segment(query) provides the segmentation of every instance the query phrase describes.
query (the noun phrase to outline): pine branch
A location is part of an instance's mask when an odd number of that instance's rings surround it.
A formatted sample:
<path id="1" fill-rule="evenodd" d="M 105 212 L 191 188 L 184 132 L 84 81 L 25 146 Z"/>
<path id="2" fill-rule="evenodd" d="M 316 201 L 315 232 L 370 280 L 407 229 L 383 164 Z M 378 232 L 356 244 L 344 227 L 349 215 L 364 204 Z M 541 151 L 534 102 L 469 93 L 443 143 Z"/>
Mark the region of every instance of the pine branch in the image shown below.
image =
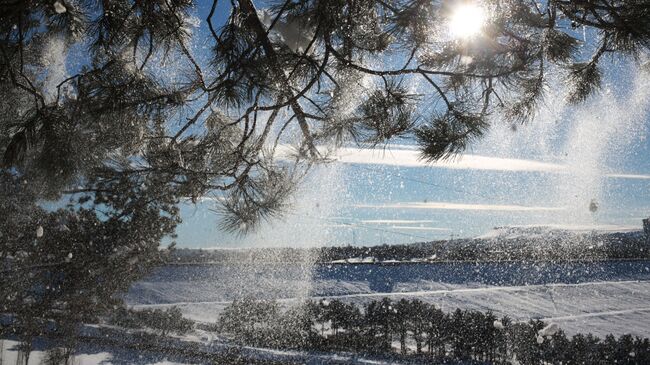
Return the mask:
<path id="1" fill-rule="evenodd" d="M 266 55 L 269 59 L 273 67 L 273 71 L 283 87 L 285 96 L 291 108 L 295 115 L 312 157 L 317 157 L 319 153 L 314 144 L 313 137 L 310 132 L 305 113 L 296 98 L 291 91 L 290 83 L 280 68 L 276 53 L 268 37 L 268 33 L 264 28 L 257 15 L 257 12 L 251 0 L 237 0 L 246 15 L 246 21 L 251 30 L 257 34 L 257 41 L 261 43 Z"/>

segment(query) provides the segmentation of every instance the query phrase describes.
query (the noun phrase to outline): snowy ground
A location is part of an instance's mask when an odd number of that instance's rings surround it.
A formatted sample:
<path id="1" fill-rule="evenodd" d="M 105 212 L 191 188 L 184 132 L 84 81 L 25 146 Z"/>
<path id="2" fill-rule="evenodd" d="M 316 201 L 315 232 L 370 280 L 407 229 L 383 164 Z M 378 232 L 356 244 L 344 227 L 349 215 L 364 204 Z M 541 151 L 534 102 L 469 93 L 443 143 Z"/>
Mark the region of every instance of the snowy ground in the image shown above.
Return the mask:
<path id="1" fill-rule="evenodd" d="M 363 271 L 352 274 L 348 271 L 338 276 L 294 269 L 289 266 L 272 268 L 255 266 L 219 268 L 210 267 L 168 268 L 166 272 L 135 284 L 126 299 L 134 307 L 154 307 L 178 305 L 186 317 L 199 321 L 215 322 L 221 311 L 236 297 L 246 295 L 277 299 L 287 304 L 307 297 L 337 299 L 360 304 L 386 296 L 396 299 L 416 297 L 450 311 L 459 308 L 490 310 L 500 315 L 507 315 L 516 320 L 543 319 L 557 323 L 568 333 L 589 332 L 602 336 L 611 333 L 618 335 L 629 333 L 650 338 L 650 262 L 641 262 L 612 273 L 604 280 L 592 280 L 603 277 L 598 271 L 603 267 L 580 268 L 583 272 L 578 279 L 570 276 L 567 283 L 559 282 L 563 277 L 555 278 L 553 282 L 530 285 L 495 285 L 480 278 L 462 283 L 451 277 L 448 284 L 440 280 L 422 280 L 427 275 L 410 275 L 402 273 L 390 283 L 390 292 L 379 286 L 371 265 L 364 267 Z M 542 272 L 540 278 L 555 277 Z M 516 269 L 510 275 L 519 275 Z M 506 278 L 502 282 L 514 282 Z M 527 268 L 528 272 L 537 268 Z M 380 280 L 388 280 L 384 275 Z"/>
<path id="2" fill-rule="evenodd" d="M 293 265 L 216 265 L 170 266 L 133 285 L 126 298 L 133 307 L 150 307 L 179 306 L 186 317 L 203 322 L 213 322 L 233 299 L 246 295 L 262 298 L 275 298 L 287 306 L 305 298 L 320 299 L 338 299 L 359 304 L 386 297 L 396 300 L 403 298 L 417 298 L 451 311 L 457 308 L 488 310 L 523 321 L 536 318 L 556 323 L 568 333 L 589 332 L 602 336 L 609 333 L 619 335 L 627 333 L 650 338 L 650 261 L 636 262 L 557 265 L 527 264 L 499 266 L 494 264 L 416 265 L 381 266 L 372 264 L 313 268 Z M 174 355 L 95 345 L 86 343 L 79 348 L 72 364 L 140 364 L 179 365 L 198 362 Z M 393 361 L 367 358 L 345 353 L 309 353 L 244 347 L 236 349 L 245 358 L 265 364 L 397 364 Z M 198 330 L 177 340 L 202 346 L 202 351 L 222 353 L 233 347 L 210 333 Z M 2 364 L 17 364 L 16 341 L 5 339 L 0 342 Z M 30 364 L 42 364 L 44 352 L 38 346 L 30 357 Z"/>
<path id="3" fill-rule="evenodd" d="M 169 361 L 165 359 L 155 358 L 156 356 L 141 354 L 135 354 L 130 351 L 126 357 L 126 352 L 112 349 L 109 351 L 95 350 L 88 348 L 82 346 L 72 360 L 71 365 L 119 364 L 173 365 L 185 365 L 185 363 Z M 18 342 L 11 340 L 0 340 L 2 343 L 0 355 L 1 363 L 9 365 L 19 364 L 23 365 L 24 362 L 18 362 L 20 355 L 16 348 Z M 40 365 L 44 363 L 45 353 L 44 349 L 37 349 L 30 354 L 29 365 Z"/>
<path id="4" fill-rule="evenodd" d="M 401 362 L 393 359 L 375 358 L 348 353 L 324 353 L 269 349 L 245 346 L 237 347 L 237 351 L 245 360 L 237 364 L 288 365 L 294 364 L 307 365 L 391 365 L 412 364 L 412 362 Z M 82 344 L 76 351 L 70 365 L 102 365 L 109 364 L 132 365 L 158 365 L 221 364 L 229 364 L 228 360 L 220 362 L 193 359 L 189 361 L 178 356 L 134 350 L 113 348 L 104 346 L 99 347 Z M 8 365 L 23 365 L 16 347 L 18 342 L 11 340 L 0 340 L 0 363 Z M 191 334 L 183 340 L 201 344 L 204 350 L 218 353 L 234 347 L 223 343 L 208 336 L 206 338 L 194 338 Z M 46 352 L 42 348 L 33 350 L 30 355 L 29 365 L 42 365 L 46 357 Z"/>

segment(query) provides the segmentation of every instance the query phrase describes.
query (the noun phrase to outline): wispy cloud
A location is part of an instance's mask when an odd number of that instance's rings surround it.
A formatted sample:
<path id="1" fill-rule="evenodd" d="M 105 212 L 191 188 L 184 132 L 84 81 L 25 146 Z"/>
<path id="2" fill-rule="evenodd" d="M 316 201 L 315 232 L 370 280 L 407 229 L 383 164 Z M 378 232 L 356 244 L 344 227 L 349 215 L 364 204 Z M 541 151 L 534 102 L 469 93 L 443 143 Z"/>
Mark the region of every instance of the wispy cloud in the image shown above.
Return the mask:
<path id="1" fill-rule="evenodd" d="M 565 164 L 526 159 L 486 156 L 470 154 L 464 154 L 448 160 L 432 162 L 422 160 L 420 153 L 414 146 L 402 145 L 390 145 L 386 148 L 365 148 L 343 147 L 337 150 L 330 158 L 341 163 L 352 164 L 378 165 L 412 167 L 441 168 L 447 169 L 462 170 L 505 171 L 522 172 L 569 173 L 571 168 Z M 650 179 L 650 174 L 607 173 L 602 177 L 624 179 Z M 275 153 L 281 158 L 285 158 L 296 152 L 289 145 L 279 145 Z"/>
<path id="2" fill-rule="evenodd" d="M 429 163 L 421 159 L 419 151 L 412 148 L 406 148 L 403 146 L 393 146 L 387 149 L 343 148 L 333 157 L 338 161 L 344 163 L 375 164 L 395 166 L 416 167 L 426 167 L 456 169 L 483 170 L 508 171 L 551 172 L 561 172 L 566 169 L 563 165 L 532 160 L 505 158 L 485 156 L 469 154 L 465 154 L 453 159 Z"/>
<path id="3" fill-rule="evenodd" d="M 526 206 L 518 205 L 506 205 L 484 204 L 455 203 L 445 202 L 398 202 L 400 203 L 376 204 L 357 204 L 352 206 L 359 208 L 390 209 L 413 209 L 436 210 L 462 210 L 485 211 L 560 211 L 566 209 L 562 207 Z"/>
<path id="4" fill-rule="evenodd" d="M 330 158 L 341 163 L 354 164 L 379 165 L 411 167 L 442 168 L 446 169 L 469 170 L 527 172 L 556 173 L 570 173 L 570 167 L 564 164 L 536 160 L 498 157 L 469 154 L 463 154 L 448 160 L 429 162 L 421 159 L 420 153 L 414 146 L 402 145 L 390 145 L 384 149 L 378 148 L 374 149 L 366 148 L 343 147 L 337 150 Z M 607 173 L 602 176 L 610 178 L 633 179 L 650 179 L 650 174 Z M 291 155 L 292 151 L 290 145 L 278 146 L 277 154 L 282 157 Z"/>
<path id="5" fill-rule="evenodd" d="M 399 225 L 404 224 L 418 224 L 433 223 L 436 221 L 432 220 L 410 220 L 400 219 L 402 220 L 396 219 L 372 219 L 370 220 L 361 220 L 360 223 L 365 224 L 391 224 L 395 225 L 395 224 Z"/>
<path id="6" fill-rule="evenodd" d="M 344 163 L 352 163 L 378 165 L 456 169 L 502 171 L 524 172 L 569 173 L 569 167 L 563 164 L 526 159 L 505 158 L 470 154 L 464 154 L 450 160 L 438 161 L 431 163 L 421 160 L 419 151 L 412 147 L 400 145 L 394 145 L 386 149 L 348 148 L 342 148 L 334 158 L 338 161 Z M 644 174 L 610 173 L 602 175 L 608 178 L 633 179 L 650 179 L 650 175 Z"/>
<path id="7" fill-rule="evenodd" d="M 389 228 L 397 230 L 408 230 L 429 231 L 438 231 L 447 232 L 452 230 L 449 228 L 429 227 L 409 226 L 392 226 Z"/>
<path id="8" fill-rule="evenodd" d="M 393 230 L 409 230 L 426 231 L 430 231 L 447 232 L 452 230 L 449 228 L 436 227 L 424 226 L 413 226 L 395 225 L 390 226 L 383 226 L 382 229 Z M 347 224 L 343 223 L 329 223 L 325 222 L 317 224 L 320 226 L 330 228 L 345 228 L 364 229 L 368 229 L 372 230 L 377 228 L 367 225 L 368 221 L 359 221 L 359 223 L 351 223 Z M 410 221 L 406 220 L 402 221 L 396 220 L 398 222 L 434 222 L 432 221 Z M 393 221 L 391 220 L 384 220 L 387 221 Z"/>
<path id="9" fill-rule="evenodd" d="M 632 174 L 619 174 L 613 173 L 611 174 L 607 174 L 604 176 L 611 178 L 634 179 L 650 179 L 650 175 Z"/>

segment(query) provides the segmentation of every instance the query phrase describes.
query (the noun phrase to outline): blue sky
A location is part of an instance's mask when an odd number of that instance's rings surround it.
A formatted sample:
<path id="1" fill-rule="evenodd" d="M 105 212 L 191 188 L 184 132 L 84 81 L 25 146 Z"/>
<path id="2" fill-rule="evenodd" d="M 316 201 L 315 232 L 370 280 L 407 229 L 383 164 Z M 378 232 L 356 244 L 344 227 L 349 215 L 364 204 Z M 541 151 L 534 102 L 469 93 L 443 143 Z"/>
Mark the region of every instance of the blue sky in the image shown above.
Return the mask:
<path id="1" fill-rule="evenodd" d="M 291 211 L 282 219 L 266 224 L 257 232 L 244 237 L 238 237 L 218 231 L 218 216 L 209 209 L 216 203 L 208 198 L 197 204 L 183 204 L 182 209 L 183 224 L 179 227 L 177 243 L 181 247 L 315 246 L 322 245 L 399 243 L 482 235 L 500 225 L 551 225 L 580 229 L 640 229 L 642 217 L 650 216 L 650 147 L 649 140 L 650 78 L 623 59 L 606 60 L 603 91 L 580 106 L 568 106 L 563 102 L 566 89 L 560 80 L 551 80 L 545 103 L 532 123 L 520 127 L 515 131 L 497 119 L 494 127 L 486 137 L 454 161 L 436 164 L 425 164 L 418 160 L 416 151 L 407 145 L 391 145 L 385 150 L 366 150 L 344 149 L 338 156 L 339 161 L 313 170 L 297 194 Z M 209 10 L 203 2 L 196 11 L 201 21 L 194 46 L 200 56 L 207 43 L 205 16 Z M 215 24 L 223 23 L 228 11 L 225 2 L 220 2 Z M 592 200 L 600 206 L 596 212 L 588 211 Z"/>

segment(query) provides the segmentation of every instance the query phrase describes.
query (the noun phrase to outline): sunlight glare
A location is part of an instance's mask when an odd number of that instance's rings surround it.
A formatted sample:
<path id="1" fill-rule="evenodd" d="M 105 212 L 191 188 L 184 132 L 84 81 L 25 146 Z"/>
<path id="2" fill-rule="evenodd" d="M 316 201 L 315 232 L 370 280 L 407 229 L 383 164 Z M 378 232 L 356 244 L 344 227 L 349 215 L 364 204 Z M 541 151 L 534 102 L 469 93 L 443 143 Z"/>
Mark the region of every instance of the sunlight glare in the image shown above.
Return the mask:
<path id="1" fill-rule="evenodd" d="M 455 38 L 466 39 L 474 36 L 480 33 L 485 23 L 485 14 L 483 8 L 475 3 L 463 3 L 454 8 L 449 19 L 449 28 L 451 35 Z"/>

